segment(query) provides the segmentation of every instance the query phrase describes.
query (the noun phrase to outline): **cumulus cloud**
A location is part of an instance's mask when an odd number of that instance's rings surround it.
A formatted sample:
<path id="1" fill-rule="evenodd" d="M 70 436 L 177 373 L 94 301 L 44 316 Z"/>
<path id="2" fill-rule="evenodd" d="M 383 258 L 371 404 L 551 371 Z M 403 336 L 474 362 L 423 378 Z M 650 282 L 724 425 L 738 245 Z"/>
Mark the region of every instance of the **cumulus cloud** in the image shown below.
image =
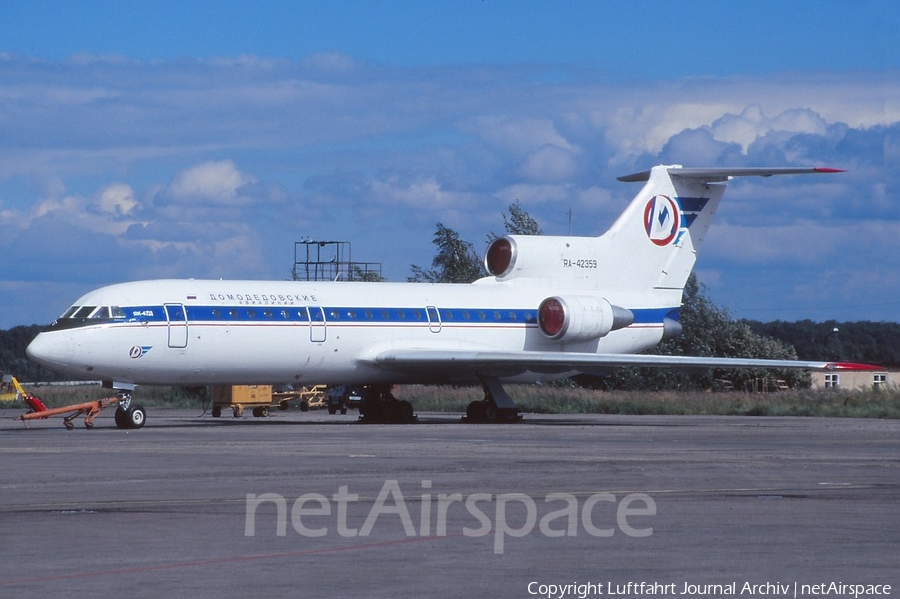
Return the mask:
<path id="1" fill-rule="evenodd" d="M 552 119 L 541 119 L 530 117 L 515 118 L 492 116 L 484 116 L 473 119 L 471 123 L 465 124 L 463 129 L 473 133 L 489 145 L 514 155 L 525 155 L 543 147 L 553 147 L 567 150 L 572 148 L 567 140 L 559 133 Z"/>
<path id="2" fill-rule="evenodd" d="M 220 161 L 209 161 L 186 169 L 176 174 L 172 181 L 160 194 L 167 200 L 176 203 L 201 203 L 211 206 L 234 206 L 248 203 L 251 199 L 239 193 L 245 185 L 256 182 L 255 178 L 240 172 L 230 159 Z"/>
<path id="3" fill-rule="evenodd" d="M 517 170 L 518 174 L 526 180 L 541 181 L 560 181 L 571 180 L 577 172 L 577 165 L 576 158 L 572 151 L 552 144 L 546 144 L 527 154 Z"/>
<path id="4" fill-rule="evenodd" d="M 118 216 L 130 214 L 138 204 L 131 187 L 125 184 L 114 183 L 101 190 L 97 203 L 99 208 L 102 212 Z"/>
<path id="5" fill-rule="evenodd" d="M 714 139 L 727 143 L 733 143 L 741 146 L 742 151 L 746 154 L 748 147 L 760 138 L 772 132 L 779 132 L 792 134 L 803 133 L 818 135 L 825 135 L 827 128 L 827 124 L 823 118 L 812 110 L 796 108 L 784 111 L 772 118 L 767 117 L 759 105 L 754 104 L 747 107 L 740 115 L 726 114 L 715 120 L 709 128 Z"/>

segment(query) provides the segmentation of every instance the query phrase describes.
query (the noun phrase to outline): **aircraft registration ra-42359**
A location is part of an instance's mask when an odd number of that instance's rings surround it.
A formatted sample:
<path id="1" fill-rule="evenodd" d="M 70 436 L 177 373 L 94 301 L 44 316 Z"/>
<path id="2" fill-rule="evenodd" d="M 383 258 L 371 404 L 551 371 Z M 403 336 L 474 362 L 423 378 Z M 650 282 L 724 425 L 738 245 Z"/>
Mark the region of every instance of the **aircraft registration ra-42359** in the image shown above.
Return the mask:
<path id="1" fill-rule="evenodd" d="M 663 165 L 619 179 L 646 183 L 608 231 L 599 237 L 505 235 L 491 242 L 483 260 L 489 275 L 471 284 L 263 281 L 241 280 L 153 280 L 110 285 L 85 294 L 28 346 L 28 356 L 46 367 L 81 378 L 104 381 L 106 386 L 123 391 L 116 422 L 124 428 L 143 425 L 145 412 L 128 400 L 135 385 L 291 384 L 338 384 L 367 386 L 362 406 L 365 416 L 400 421 L 412 416 L 412 407 L 390 395 L 392 383 L 481 383 L 486 399 L 472 403 L 466 412 L 470 420 L 509 421 L 518 418 L 518 409 L 501 384 L 546 381 L 579 373 L 601 373 L 620 366 L 837 369 L 858 365 L 805 361 L 650 355 L 640 353 L 682 332 L 678 319 L 684 287 L 728 181 L 733 177 L 841 172 L 831 168 L 687 168 Z"/>

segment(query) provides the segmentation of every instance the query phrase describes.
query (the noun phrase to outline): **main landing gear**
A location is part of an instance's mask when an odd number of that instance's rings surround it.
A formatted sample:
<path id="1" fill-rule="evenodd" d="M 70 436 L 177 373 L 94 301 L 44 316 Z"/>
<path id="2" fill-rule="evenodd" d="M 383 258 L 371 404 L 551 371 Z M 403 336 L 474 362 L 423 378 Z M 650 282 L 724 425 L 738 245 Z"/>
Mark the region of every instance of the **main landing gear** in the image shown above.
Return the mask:
<path id="1" fill-rule="evenodd" d="M 485 395 L 483 400 L 471 402 L 467 407 L 465 421 L 479 423 L 509 423 L 519 421 L 522 417 L 517 406 L 503 388 L 497 378 L 479 376 L 480 380 L 484 389 Z"/>
<path id="2" fill-rule="evenodd" d="M 391 385 L 370 385 L 364 388 L 362 400 L 359 409 L 361 422 L 370 423 L 413 423 L 417 421 L 412 405 L 408 401 L 399 400 L 391 394 Z"/>

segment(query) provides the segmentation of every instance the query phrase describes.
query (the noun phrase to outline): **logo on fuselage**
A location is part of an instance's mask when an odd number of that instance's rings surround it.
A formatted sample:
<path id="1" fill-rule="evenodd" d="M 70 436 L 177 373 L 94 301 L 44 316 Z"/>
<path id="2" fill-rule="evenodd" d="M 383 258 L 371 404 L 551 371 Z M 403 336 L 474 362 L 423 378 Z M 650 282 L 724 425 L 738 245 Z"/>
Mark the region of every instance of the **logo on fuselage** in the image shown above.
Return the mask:
<path id="1" fill-rule="evenodd" d="M 130 358 L 135 359 L 140 358 L 152 349 L 152 346 L 136 346 L 131 347 L 129 354 Z"/>
<path id="2" fill-rule="evenodd" d="M 644 227 L 649 239 L 658 246 L 667 246 L 677 239 L 681 221 L 681 212 L 677 202 L 668 196 L 662 195 L 652 197 L 647 203 L 644 210 Z"/>

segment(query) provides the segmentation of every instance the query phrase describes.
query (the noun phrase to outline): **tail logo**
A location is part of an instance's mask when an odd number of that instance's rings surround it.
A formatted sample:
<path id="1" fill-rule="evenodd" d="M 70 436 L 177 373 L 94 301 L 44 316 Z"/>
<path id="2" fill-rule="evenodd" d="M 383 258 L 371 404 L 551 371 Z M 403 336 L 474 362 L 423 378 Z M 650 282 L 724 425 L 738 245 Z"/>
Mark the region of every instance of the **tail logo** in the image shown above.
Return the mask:
<path id="1" fill-rule="evenodd" d="M 681 220 L 681 211 L 676 201 L 666 195 L 658 195 L 652 197 L 647 203 L 644 210 L 644 227 L 649 239 L 658 246 L 665 246 L 671 244 L 678 236 Z"/>

